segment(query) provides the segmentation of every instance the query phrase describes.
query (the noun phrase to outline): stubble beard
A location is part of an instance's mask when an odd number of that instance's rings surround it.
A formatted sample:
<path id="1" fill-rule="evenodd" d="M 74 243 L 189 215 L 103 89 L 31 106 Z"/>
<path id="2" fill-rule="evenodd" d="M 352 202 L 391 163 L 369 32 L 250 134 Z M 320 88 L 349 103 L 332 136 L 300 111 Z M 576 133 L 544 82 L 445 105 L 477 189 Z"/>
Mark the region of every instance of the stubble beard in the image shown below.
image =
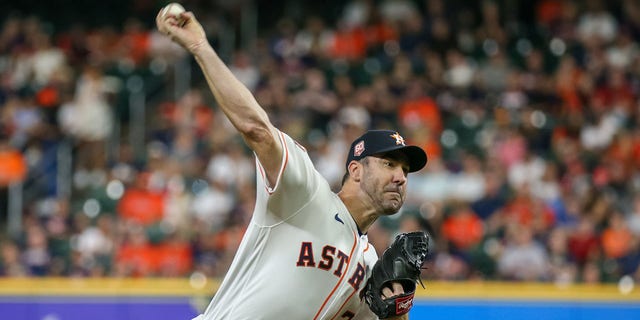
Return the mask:
<path id="1" fill-rule="evenodd" d="M 390 200 L 384 199 L 384 195 L 383 193 L 382 199 L 382 203 L 383 213 L 386 215 L 392 215 L 398 212 L 402 206 L 403 202 L 402 195 L 400 200 L 398 201 L 394 199 L 395 200 Z"/>
<path id="2" fill-rule="evenodd" d="M 392 215 L 398 212 L 402 206 L 404 201 L 404 196 L 400 190 L 398 190 L 400 197 L 399 199 L 388 199 L 386 194 L 389 190 L 389 186 L 378 187 L 378 179 L 365 179 L 362 188 L 364 192 L 368 195 L 372 202 L 372 204 L 381 215 Z"/>

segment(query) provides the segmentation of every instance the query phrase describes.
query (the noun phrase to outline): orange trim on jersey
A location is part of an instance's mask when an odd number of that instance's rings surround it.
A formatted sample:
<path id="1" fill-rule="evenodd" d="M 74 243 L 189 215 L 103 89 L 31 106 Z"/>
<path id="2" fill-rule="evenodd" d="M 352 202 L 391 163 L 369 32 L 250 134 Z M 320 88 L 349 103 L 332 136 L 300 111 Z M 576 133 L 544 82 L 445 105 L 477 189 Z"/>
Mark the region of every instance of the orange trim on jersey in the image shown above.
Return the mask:
<path id="1" fill-rule="evenodd" d="M 348 302 L 353 296 L 356 292 L 358 292 L 355 288 L 354 290 L 340 307 L 336 313 L 331 319 L 332 320 L 336 318 L 340 313 L 342 309 Z M 363 253 L 367 251 L 369 249 L 370 245 L 370 244 L 368 241 L 366 247 L 363 252 Z M 364 262 L 363 260 L 363 264 L 366 265 Z"/>
<path id="2" fill-rule="evenodd" d="M 345 300 L 336 313 L 331 319 L 332 320 L 336 318 L 340 313 L 340 312 L 342 309 L 353 296 L 353 295 L 358 291 L 354 289 L 353 291 L 346 300 Z"/>
<path id="3" fill-rule="evenodd" d="M 306 148 L 298 142 L 299 141 L 294 140 L 295 145 L 302 149 L 305 153 L 307 152 Z"/>
<path id="4" fill-rule="evenodd" d="M 344 279 L 346 274 L 348 274 L 348 270 L 351 260 L 351 258 L 357 245 L 357 238 L 355 234 L 356 233 L 353 234 L 354 238 L 354 243 L 350 252 L 349 257 L 347 261 L 347 267 L 345 270 L 337 283 L 329 294 L 325 299 L 319 310 L 317 312 L 313 319 L 315 320 L 319 318 L 320 313 L 323 309 L 329 300 L 335 292 L 339 287 L 341 283 Z"/>
<path id="5" fill-rule="evenodd" d="M 280 179 L 285 169 L 288 162 L 288 148 L 284 136 L 283 132 L 278 131 L 281 143 L 283 147 L 284 159 L 277 177 L 274 187 L 272 188 L 268 186 L 268 180 L 264 172 L 261 164 L 258 159 L 258 168 L 262 177 L 263 181 L 265 182 L 265 186 L 266 192 L 270 195 L 274 193 L 280 181 Z"/>

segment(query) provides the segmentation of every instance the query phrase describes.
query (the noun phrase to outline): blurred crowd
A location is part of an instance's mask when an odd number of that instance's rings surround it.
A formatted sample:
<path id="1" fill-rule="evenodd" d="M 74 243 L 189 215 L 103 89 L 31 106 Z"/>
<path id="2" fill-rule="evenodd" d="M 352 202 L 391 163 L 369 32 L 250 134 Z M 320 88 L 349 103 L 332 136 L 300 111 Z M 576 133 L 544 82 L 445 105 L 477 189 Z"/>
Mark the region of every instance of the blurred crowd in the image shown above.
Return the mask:
<path id="1" fill-rule="evenodd" d="M 334 19 L 312 14 L 284 16 L 269 28 L 261 28 L 251 45 L 234 50 L 228 58 L 230 69 L 253 93 L 276 126 L 306 146 L 319 171 L 338 190 L 349 144 L 367 128 L 396 128 L 408 142 L 425 148 L 430 159 L 424 171 L 410 175 L 406 204 L 400 214 L 381 219 L 370 229 L 369 238 L 380 254 L 398 232 L 425 230 L 432 236 L 432 255 L 424 275 L 427 279 L 537 281 L 564 283 L 598 283 L 640 278 L 640 5 L 635 0 L 541 0 L 518 6 L 511 1 L 355 0 L 345 2 Z M 45 20 L 26 15 L 8 17 L 2 24 L 0 41 L 0 204 L 9 203 L 9 186 L 19 183 L 24 189 L 20 233 L 2 232 L 0 240 L 0 276 L 118 276 L 188 276 L 196 272 L 216 278 L 225 274 L 251 215 L 255 197 L 255 159 L 213 101 L 199 69 L 187 54 L 155 31 L 152 24 L 131 18 L 121 27 L 84 28 L 77 26 L 53 32 Z M 193 2 L 184 4 L 201 20 L 215 47 L 224 39 L 219 16 Z M 146 99 L 143 123 L 132 116 L 132 92 L 141 85 Z M 189 87 L 175 96 L 179 67 L 186 64 L 191 73 Z M 142 125 L 143 146 L 132 140 Z M 9 209 L 1 208 L 3 222 L 7 221 Z"/>

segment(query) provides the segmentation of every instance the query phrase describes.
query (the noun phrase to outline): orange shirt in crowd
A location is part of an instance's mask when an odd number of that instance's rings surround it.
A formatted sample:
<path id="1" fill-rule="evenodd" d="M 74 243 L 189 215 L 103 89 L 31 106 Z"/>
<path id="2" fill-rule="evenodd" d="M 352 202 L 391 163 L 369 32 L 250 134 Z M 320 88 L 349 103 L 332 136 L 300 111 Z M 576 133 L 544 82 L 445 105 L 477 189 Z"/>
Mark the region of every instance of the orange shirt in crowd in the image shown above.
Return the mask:
<path id="1" fill-rule="evenodd" d="M 441 115 L 437 105 L 434 100 L 429 97 L 421 97 L 423 98 L 408 100 L 401 105 L 398 110 L 398 117 L 404 126 L 413 129 L 413 133 L 408 139 L 412 144 L 416 144 L 423 148 L 431 159 L 440 158 L 442 154 L 442 150 L 439 137 L 443 127 Z"/>
<path id="2" fill-rule="evenodd" d="M 188 274 L 191 270 L 193 263 L 191 246 L 188 243 L 180 241 L 170 241 L 157 247 L 158 255 L 157 253 L 159 270 L 163 275 L 172 276 L 178 276 Z"/>
<path id="3" fill-rule="evenodd" d="M 152 192 L 146 190 L 132 189 L 128 189 L 119 201 L 117 210 L 122 218 L 132 220 L 143 225 L 148 225 L 159 221 L 162 219 L 164 212 L 164 194 Z"/>
<path id="4" fill-rule="evenodd" d="M 469 210 L 464 210 L 456 213 L 445 220 L 442 227 L 443 236 L 461 249 L 467 249 L 479 243 L 484 234 L 484 228 L 481 219 L 476 214 Z"/>
<path id="5" fill-rule="evenodd" d="M 138 245 L 130 244 L 124 244 L 118 251 L 115 258 L 117 264 L 123 267 L 127 271 L 127 275 L 135 277 L 147 276 L 154 274 L 160 274 L 168 276 L 179 276 L 188 274 L 193 265 L 192 252 L 190 245 L 184 242 L 168 242 L 163 244 L 155 245 L 147 243 Z"/>
<path id="6" fill-rule="evenodd" d="M 393 26 L 383 21 L 379 23 L 368 26 L 366 33 L 368 36 L 368 41 L 371 46 L 383 44 L 388 41 L 394 40 L 398 40 L 398 34 Z"/>
<path id="7" fill-rule="evenodd" d="M 41 89 L 36 93 L 36 101 L 39 106 L 48 108 L 57 107 L 60 103 L 60 95 L 58 91 L 55 87 L 51 85 L 47 85 Z"/>
<path id="8" fill-rule="evenodd" d="M 536 17 L 539 22 L 544 25 L 548 27 L 553 22 L 560 18 L 562 15 L 563 5 L 560 0 L 541 0 L 536 6 Z"/>
<path id="9" fill-rule="evenodd" d="M 0 187 L 5 187 L 13 183 L 21 181 L 24 179 L 27 173 L 27 168 L 25 160 L 22 154 L 16 150 L 10 149 L 6 149 L 4 150 L 0 149 Z"/>
<path id="10" fill-rule="evenodd" d="M 409 100 L 403 103 L 399 108 L 398 113 L 398 117 L 404 125 L 411 128 L 420 125 L 429 127 L 434 133 L 440 133 L 443 127 L 440 112 L 434 100 L 429 97 L 421 97 L 423 98 Z"/>
<path id="11" fill-rule="evenodd" d="M 526 196 L 518 196 L 506 205 L 504 212 L 506 218 L 525 226 L 537 227 L 535 229 L 544 229 L 552 227 L 555 223 L 555 216 L 552 210 L 545 204 L 541 202 L 538 202 Z"/>
<path id="12" fill-rule="evenodd" d="M 158 267 L 158 251 L 150 244 L 146 243 L 138 245 L 130 244 L 125 244 L 120 247 L 115 257 L 116 264 L 126 271 L 126 275 L 136 277 L 141 277 L 155 274 Z"/>
<path id="13" fill-rule="evenodd" d="M 620 258 L 624 256 L 629 252 L 630 248 L 630 244 L 632 240 L 632 236 L 630 232 L 627 228 L 621 228 L 617 229 L 613 228 L 608 228 L 603 231 L 601 238 L 601 242 L 604 253 L 606 257 L 611 258 Z"/>
<path id="14" fill-rule="evenodd" d="M 352 29 L 339 31 L 335 33 L 332 45 L 330 47 L 330 53 L 332 58 L 343 58 L 353 60 L 361 59 L 366 56 L 367 46 L 367 37 L 364 29 L 360 28 L 354 28 Z"/>

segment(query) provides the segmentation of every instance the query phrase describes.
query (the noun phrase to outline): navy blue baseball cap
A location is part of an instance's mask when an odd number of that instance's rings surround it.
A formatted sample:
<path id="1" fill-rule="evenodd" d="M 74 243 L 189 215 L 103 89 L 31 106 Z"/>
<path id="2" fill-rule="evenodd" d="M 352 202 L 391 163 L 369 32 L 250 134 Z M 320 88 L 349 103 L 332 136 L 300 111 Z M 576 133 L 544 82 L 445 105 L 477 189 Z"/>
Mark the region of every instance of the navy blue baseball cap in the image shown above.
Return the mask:
<path id="1" fill-rule="evenodd" d="M 414 172 L 423 168 L 427 162 L 427 156 L 424 150 L 418 146 L 406 145 L 403 137 L 398 132 L 389 130 L 370 130 L 352 142 L 346 163 L 346 168 L 352 160 L 358 161 L 368 156 L 378 155 L 397 150 L 405 154 L 409 162 L 409 172 Z"/>

